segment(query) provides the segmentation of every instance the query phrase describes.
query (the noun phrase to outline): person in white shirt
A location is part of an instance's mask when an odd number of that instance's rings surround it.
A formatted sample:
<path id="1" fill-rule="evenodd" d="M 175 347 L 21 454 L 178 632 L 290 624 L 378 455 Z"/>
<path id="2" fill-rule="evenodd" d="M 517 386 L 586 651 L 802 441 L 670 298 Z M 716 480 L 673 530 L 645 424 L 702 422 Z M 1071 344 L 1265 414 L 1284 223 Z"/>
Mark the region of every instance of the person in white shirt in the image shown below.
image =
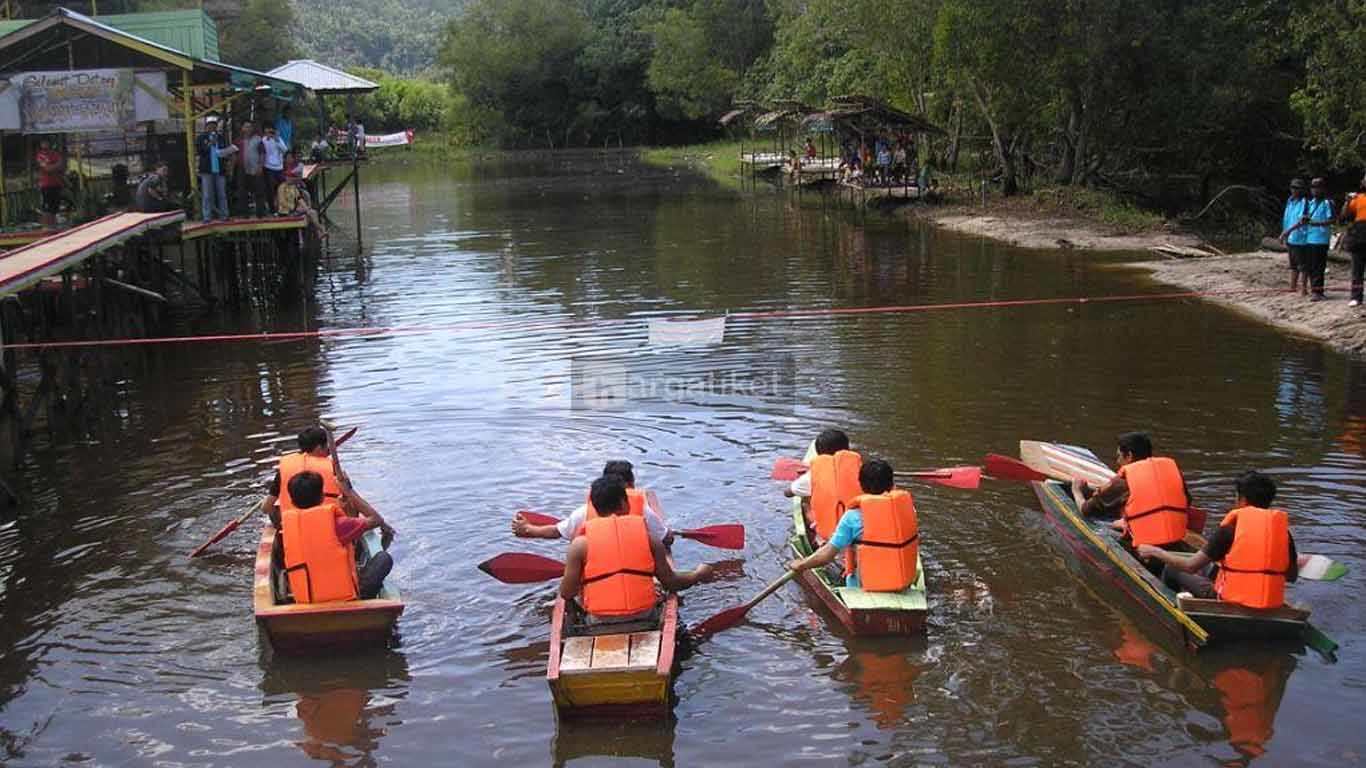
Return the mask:
<path id="1" fill-rule="evenodd" d="M 267 124 L 264 129 L 265 135 L 261 140 L 261 146 L 264 153 L 263 164 L 269 188 L 268 198 L 273 209 L 278 192 L 278 188 L 284 177 L 284 159 L 288 149 L 284 142 L 278 137 L 275 127 Z"/>
<path id="2" fill-rule="evenodd" d="M 836 429 L 828 429 L 823 431 L 809 444 L 802 461 L 809 467 L 817 455 L 826 454 L 832 454 L 840 450 L 847 450 L 850 446 L 847 436 L 843 431 Z M 809 470 L 793 480 L 784 492 L 784 496 L 791 497 L 811 498 L 811 474 Z"/>
<path id="3" fill-rule="evenodd" d="M 587 521 L 587 502 L 579 505 L 564 519 L 553 525 L 533 525 L 519 514 L 514 517 L 512 528 L 514 535 L 525 538 L 563 539 L 570 542 Z M 647 532 L 651 539 L 668 544 L 672 543 L 672 535 L 660 512 L 647 500 L 644 507 L 644 515 Z M 608 461 L 603 472 L 604 477 L 609 475 L 619 477 L 628 489 L 634 490 L 634 477 L 632 465 L 627 460 Z M 648 494 L 647 499 L 652 498 L 654 494 Z"/>

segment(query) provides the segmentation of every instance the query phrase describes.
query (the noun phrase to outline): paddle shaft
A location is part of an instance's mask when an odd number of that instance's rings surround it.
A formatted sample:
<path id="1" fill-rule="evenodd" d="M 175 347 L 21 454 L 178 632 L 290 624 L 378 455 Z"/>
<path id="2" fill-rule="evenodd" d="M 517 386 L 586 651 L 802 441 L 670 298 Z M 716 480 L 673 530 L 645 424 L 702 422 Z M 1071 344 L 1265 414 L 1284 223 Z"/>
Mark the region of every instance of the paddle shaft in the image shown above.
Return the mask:
<path id="1" fill-rule="evenodd" d="M 771 583 L 763 590 L 743 606 L 747 612 L 797 576 L 799 572 L 788 569 L 784 575 Z"/>

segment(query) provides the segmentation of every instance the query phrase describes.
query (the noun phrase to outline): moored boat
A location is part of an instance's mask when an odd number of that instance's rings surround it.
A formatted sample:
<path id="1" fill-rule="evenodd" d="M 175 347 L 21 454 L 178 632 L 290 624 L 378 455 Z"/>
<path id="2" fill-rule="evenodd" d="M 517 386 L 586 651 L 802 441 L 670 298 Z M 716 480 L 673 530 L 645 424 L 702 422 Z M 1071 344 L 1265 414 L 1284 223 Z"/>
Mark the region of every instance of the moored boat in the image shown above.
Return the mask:
<path id="1" fill-rule="evenodd" d="M 1060 478 L 1079 477 L 1096 486 L 1108 481 L 1115 473 L 1086 448 L 1036 441 L 1021 441 L 1021 459 L 1034 470 L 1058 479 L 1032 483 L 1047 522 L 1068 555 L 1068 563 L 1091 586 L 1105 586 L 1125 596 L 1128 607 L 1162 627 L 1167 636 L 1194 650 L 1216 640 L 1311 638 L 1317 633 L 1308 622 L 1309 611 L 1289 604 L 1278 609 L 1260 610 L 1220 601 L 1181 597 L 1148 570 L 1121 541 L 1108 522 L 1084 518 L 1078 509 L 1069 483 Z M 1198 544 L 1204 541 L 1188 535 L 1187 542 Z"/>
<path id="2" fill-rule="evenodd" d="M 665 596 L 651 617 L 642 621 L 590 624 L 576 602 L 557 598 L 554 604 L 547 670 L 547 679 L 558 713 L 566 717 L 602 715 L 644 718 L 664 717 L 667 713 L 674 670 L 678 623 L 678 597 L 671 594 Z"/>
<path id="3" fill-rule="evenodd" d="M 810 595 L 834 615 L 848 633 L 857 636 L 892 635 L 911 635 L 923 632 L 928 609 L 923 563 L 917 559 L 917 581 L 901 592 L 872 592 L 844 586 L 824 568 L 812 568 L 801 572 L 797 578 Z M 793 498 L 793 534 L 788 544 L 796 557 L 807 557 L 816 550 L 808 537 L 800 498 Z"/>
<path id="4" fill-rule="evenodd" d="M 276 651 L 288 654 L 305 654 L 380 645 L 387 641 L 399 616 L 404 611 L 404 603 L 391 578 L 386 582 L 379 596 L 374 599 L 297 604 L 290 598 L 288 581 L 283 571 L 283 546 L 281 537 L 273 526 L 265 525 L 258 548 L 254 577 L 253 595 L 255 618 Z M 380 550 L 380 536 L 377 530 L 370 530 L 356 543 L 365 558 Z"/>

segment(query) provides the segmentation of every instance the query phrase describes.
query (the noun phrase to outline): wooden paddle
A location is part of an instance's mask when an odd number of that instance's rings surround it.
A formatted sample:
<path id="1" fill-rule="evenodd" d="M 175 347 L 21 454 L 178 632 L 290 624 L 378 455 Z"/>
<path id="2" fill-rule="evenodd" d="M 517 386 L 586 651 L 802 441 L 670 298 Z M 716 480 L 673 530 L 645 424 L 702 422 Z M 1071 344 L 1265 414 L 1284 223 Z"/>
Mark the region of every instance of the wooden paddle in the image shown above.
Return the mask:
<path id="1" fill-rule="evenodd" d="M 897 477 L 926 481 L 943 486 L 964 489 L 975 489 L 980 487 L 981 467 L 963 466 L 931 470 L 896 472 Z M 780 457 L 775 462 L 770 478 L 790 482 L 808 471 L 808 466 L 800 460 L 789 457 Z"/>
<path id="2" fill-rule="evenodd" d="M 545 557 L 528 553 L 503 553 L 479 564 L 477 568 L 503 583 L 512 584 L 519 584 L 541 582 L 562 577 L 564 573 L 564 566 L 562 562 Z"/>
<path id="3" fill-rule="evenodd" d="M 689 634 L 699 640 L 707 638 L 716 633 L 735 626 L 744 620 L 748 612 L 760 602 L 797 576 L 797 571 L 787 570 L 785 574 L 770 584 L 762 591 L 747 603 L 727 609 L 709 618 L 689 630 Z"/>
<path id="4" fill-rule="evenodd" d="M 987 474 L 996 479 L 1027 481 L 1044 481 L 1052 478 L 1011 457 L 994 454 L 989 454 L 984 461 Z M 1298 559 L 1299 577 L 1309 580 L 1333 581 L 1341 578 L 1347 571 L 1347 566 L 1323 555 L 1313 554 L 1301 554 Z M 1204 539 L 1196 532 L 1187 533 L 1186 543 L 1194 549 L 1203 548 Z"/>
<path id="5" fill-rule="evenodd" d="M 200 556 L 210 547 L 225 538 L 239 528 L 261 505 L 261 501 L 255 501 L 243 513 L 243 514 L 226 525 L 204 543 L 190 553 L 189 557 L 194 558 Z M 353 427 L 340 438 L 333 443 L 333 448 L 344 443 L 357 433 L 359 427 Z"/>
<path id="6" fill-rule="evenodd" d="M 737 550 L 745 549 L 745 530 L 742 524 L 718 524 L 697 529 L 674 531 L 680 537 L 694 540 L 713 547 Z M 528 522 L 534 525 L 554 525 L 559 523 L 560 519 L 550 515 L 524 510 L 517 512 Z"/>

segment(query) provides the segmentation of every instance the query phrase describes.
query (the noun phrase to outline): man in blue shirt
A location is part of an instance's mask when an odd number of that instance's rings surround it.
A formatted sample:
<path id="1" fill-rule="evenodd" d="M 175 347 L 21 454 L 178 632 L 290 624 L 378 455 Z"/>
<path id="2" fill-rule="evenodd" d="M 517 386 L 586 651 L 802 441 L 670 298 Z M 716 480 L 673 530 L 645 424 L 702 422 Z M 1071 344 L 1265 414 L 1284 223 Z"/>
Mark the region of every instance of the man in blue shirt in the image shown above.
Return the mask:
<path id="1" fill-rule="evenodd" d="M 824 566 L 834 561 L 838 555 L 856 544 L 863 535 L 863 519 L 861 510 L 856 507 L 844 511 L 831 538 L 808 557 L 792 560 L 788 565 L 789 570 L 798 571 Z M 865 495 L 883 494 L 888 492 L 894 487 L 894 471 L 890 464 L 881 460 L 871 460 L 863 464 L 859 474 L 860 486 Z M 857 569 L 845 579 L 845 587 L 862 588 Z"/>
<path id="2" fill-rule="evenodd" d="M 1295 227 L 1307 212 L 1306 184 L 1302 178 L 1295 178 L 1290 185 L 1290 194 L 1283 211 L 1281 240 L 1287 247 L 1289 264 L 1292 279 L 1290 291 L 1295 292 L 1301 290 L 1300 283 L 1302 254 L 1306 230 Z M 1303 289 L 1307 294 L 1308 284 L 1307 278 Z"/>
<path id="3" fill-rule="evenodd" d="M 1311 181 L 1310 190 L 1311 196 L 1306 205 L 1307 211 L 1296 226 L 1297 230 L 1302 229 L 1306 232 L 1301 264 L 1308 263 L 1304 279 L 1310 283 L 1311 301 L 1321 301 L 1324 297 L 1324 282 L 1327 256 L 1335 217 L 1332 201 L 1328 198 L 1325 179 L 1317 177 Z"/>
<path id="4" fill-rule="evenodd" d="M 226 188 L 226 173 L 232 156 L 236 149 L 219 130 L 219 117 L 210 114 L 205 120 L 205 131 L 198 136 L 195 143 L 198 171 L 202 195 L 201 208 L 203 221 L 207 222 L 215 218 L 226 220 L 228 216 Z"/>
<path id="5" fill-rule="evenodd" d="M 291 111 L 289 106 L 284 106 L 280 114 L 277 118 L 275 122 L 276 133 L 287 149 L 293 149 L 293 123 L 291 117 Z"/>

